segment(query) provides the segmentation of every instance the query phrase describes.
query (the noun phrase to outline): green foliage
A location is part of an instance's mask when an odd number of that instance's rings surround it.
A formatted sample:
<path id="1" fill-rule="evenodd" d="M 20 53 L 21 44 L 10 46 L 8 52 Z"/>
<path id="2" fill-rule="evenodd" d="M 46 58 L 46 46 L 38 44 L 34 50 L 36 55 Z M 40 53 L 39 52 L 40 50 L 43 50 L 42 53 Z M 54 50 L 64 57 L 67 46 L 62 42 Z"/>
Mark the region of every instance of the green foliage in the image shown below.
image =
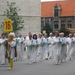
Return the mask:
<path id="1" fill-rule="evenodd" d="M 52 29 L 49 24 L 46 24 L 45 27 L 44 25 L 42 30 L 45 30 L 48 35 L 49 35 L 50 32 L 52 32 Z"/>
<path id="2" fill-rule="evenodd" d="M 23 18 L 18 15 L 18 11 L 20 11 L 20 9 L 14 5 L 16 5 L 16 3 L 14 2 L 10 2 L 12 3 L 7 2 L 7 7 L 8 7 L 4 12 L 4 16 L 6 16 L 12 20 L 13 21 L 12 26 L 13 24 L 13 31 L 16 32 L 17 30 L 21 30 L 24 26 L 23 24 L 24 22 L 25 21 L 21 19 Z"/>

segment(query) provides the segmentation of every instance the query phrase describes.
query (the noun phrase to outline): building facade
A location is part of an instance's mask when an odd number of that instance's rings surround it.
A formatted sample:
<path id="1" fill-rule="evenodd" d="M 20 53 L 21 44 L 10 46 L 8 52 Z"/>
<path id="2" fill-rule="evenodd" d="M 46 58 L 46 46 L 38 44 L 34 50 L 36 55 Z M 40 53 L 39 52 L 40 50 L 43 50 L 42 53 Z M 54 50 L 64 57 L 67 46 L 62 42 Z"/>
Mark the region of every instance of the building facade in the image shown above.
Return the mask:
<path id="1" fill-rule="evenodd" d="M 75 28 L 75 1 L 73 0 L 68 0 L 66 1 L 62 1 L 48 2 L 42 2 L 41 5 L 41 9 L 42 7 L 41 12 L 41 25 L 42 27 L 47 24 L 51 26 L 53 29 L 54 30 L 61 30 L 59 29 L 63 27 L 68 28 Z"/>
<path id="2" fill-rule="evenodd" d="M 21 9 L 22 10 L 17 13 L 19 13 L 19 17 L 20 16 L 23 18 L 24 22 L 24 28 L 20 31 L 19 32 L 20 34 L 27 35 L 29 31 L 30 32 L 34 33 L 35 32 L 36 34 L 40 33 L 41 29 L 41 11 L 40 13 L 41 8 L 41 4 L 40 0 L 0 0 L 0 26 L 1 24 L 4 20 L 4 19 L 7 17 L 3 16 L 3 14 L 7 7 L 7 2 L 15 2 L 17 7 Z M 1 34 L 3 31 L 0 31 Z"/>

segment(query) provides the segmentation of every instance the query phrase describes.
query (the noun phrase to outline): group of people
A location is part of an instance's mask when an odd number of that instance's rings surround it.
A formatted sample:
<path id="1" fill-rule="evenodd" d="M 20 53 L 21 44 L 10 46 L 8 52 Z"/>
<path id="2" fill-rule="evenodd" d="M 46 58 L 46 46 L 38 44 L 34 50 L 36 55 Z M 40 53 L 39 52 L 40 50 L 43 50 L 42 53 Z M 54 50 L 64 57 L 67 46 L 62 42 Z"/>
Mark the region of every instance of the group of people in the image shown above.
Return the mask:
<path id="1" fill-rule="evenodd" d="M 41 61 L 45 59 L 46 60 L 53 59 L 56 65 L 57 64 L 61 64 L 61 63 L 66 61 L 67 60 L 72 60 L 72 61 L 74 60 L 75 52 L 75 34 L 71 34 L 71 33 L 66 37 L 65 37 L 63 32 L 61 33 L 60 33 L 57 31 L 56 30 L 54 36 L 53 33 L 50 33 L 48 37 L 48 34 L 46 34 L 42 35 L 41 33 L 37 35 L 38 34 L 33 34 L 33 36 L 31 32 L 29 32 L 28 37 L 27 35 L 25 39 L 22 35 L 16 36 L 15 35 L 13 32 L 9 33 L 8 38 L 6 38 L 6 36 L 3 32 L 0 39 L 0 62 L 2 65 L 6 63 L 6 58 L 7 58 L 10 65 L 9 66 L 9 70 L 11 70 L 13 66 L 13 60 L 22 60 L 24 57 L 25 51 L 24 51 L 26 48 L 28 63 L 30 64 L 35 63 L 37 62 L 37 58 L 38 56 L 40 61 L 41 59 Z"/>
<path id="2" fill-rule="evenodd" d="M 27 48 L 27 57 L 29 61 L 29 65 L 30 64 L 34 62 L 34 64 L 37 60 L 38 54 L 40 58 L 40 60 L 46 59 L 44 60 L 53 59 L 54 59 L 55 64 L 61 64 L 61 63 L 66 61 L 67 60 L 72 60 L 73 61 L 75 53 L 75 33 L 74 35 L 70 33 L 67 37 L 65 37 L 63 32 L 61 33 L 60 34 L 57 30 L 54 35 L 51 33 L 50 33 L 48 37 L 48 34 L 45 34 L 43 37 L 42 34 L 39 34 L 38 36 L 35 34 L 33 34 L 33 37 L 30 33 L 29 37 L 28 41 L 27 39 L 25 43 Z"/>

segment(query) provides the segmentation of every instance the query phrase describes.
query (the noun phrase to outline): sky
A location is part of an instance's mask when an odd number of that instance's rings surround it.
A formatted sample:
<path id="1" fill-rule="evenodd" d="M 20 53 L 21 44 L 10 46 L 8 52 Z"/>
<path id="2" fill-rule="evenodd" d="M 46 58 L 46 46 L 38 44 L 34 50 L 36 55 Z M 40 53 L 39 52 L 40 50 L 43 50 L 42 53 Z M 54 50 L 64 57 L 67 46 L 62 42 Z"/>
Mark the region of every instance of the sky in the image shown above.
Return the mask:
<path id="1" fill-rule="evenodd" d="M 42 2 L 47 1 L 65 1 L 63 0 L 41 0 Z"/>

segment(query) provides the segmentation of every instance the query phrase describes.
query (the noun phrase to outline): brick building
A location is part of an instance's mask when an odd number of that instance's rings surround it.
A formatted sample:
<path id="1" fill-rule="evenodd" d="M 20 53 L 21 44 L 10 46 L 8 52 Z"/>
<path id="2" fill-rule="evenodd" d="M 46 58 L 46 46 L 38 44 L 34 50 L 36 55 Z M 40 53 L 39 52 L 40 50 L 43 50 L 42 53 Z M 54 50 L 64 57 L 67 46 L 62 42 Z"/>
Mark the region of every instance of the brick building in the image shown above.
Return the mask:
<path id="1" fill-rule="evenodd" d="M 41 5 L 41 25 L 43 26 L 47 24 L 49 24 L 54 30 L 58 30 L 62 27 L 71 28 L 75 28 L 75 0 L 68 0 L 66 1 L 60 1 L 46 2 L 42 2 Z"/>

